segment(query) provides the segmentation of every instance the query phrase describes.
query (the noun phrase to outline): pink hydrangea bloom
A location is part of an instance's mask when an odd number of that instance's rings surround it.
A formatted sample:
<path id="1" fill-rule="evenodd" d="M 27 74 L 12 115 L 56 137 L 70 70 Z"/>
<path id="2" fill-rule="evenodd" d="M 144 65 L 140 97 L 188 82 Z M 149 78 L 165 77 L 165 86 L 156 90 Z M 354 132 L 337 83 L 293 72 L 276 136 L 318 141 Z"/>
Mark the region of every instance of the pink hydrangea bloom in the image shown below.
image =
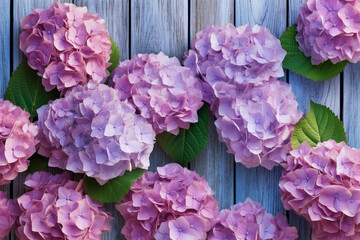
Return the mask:
<path id="1" fill-rule="evenodd" d="M 130 191 L 123 199 L 121 204 L 116 206 L 117 210 L 121 213 L 125 220 L 125 224 L 122 230 L 122 232 L 128 240 L 177 240 L 181 239 L 206 240 L 206 235 L 218 214 L 218 205 L 210 188 L 204 178 L 200 178 L 198 174 L 173 163 L 157 169 L 157 173 L 147 172 L 137 181 L 132 184 Z"/>
<path id="2" fill-rule="evenodd" d="M 44 156 L 50 158 L 48 166 L 63 168 L 78 173 L 84 173 L 90 177 L 96 178 L 99 183 L 103 184 L 110 179 L 123 175 L 127 171 L 139 168 L 147 169 L 149 165 L 149 158 L 155 142 L 155 134 L 151 125 L 142 117 L 136 114 L 133 106 L 126 101 L 120 101 L 120 92 L 101 83 L 97 88 L 91 89 L 86 86 L 78 86 L 67 92 L 64 98 L 60 98 L 38 109 L 39 118 L 38 123 L 40 130 L 39 138 L 42 138 L 39 153 Z"/>
<path id="3" fill-rule="evenodd" d="M 13 200 L 8 200 L 5 192 L 0 191 L 0 239 L 2 239 L 6 237 L 10 232 L 12 226 L 15 222 L 16 219 L 19 214 L 16 204 Z"/>
<path id="4" fill-rule="evenodd" d="M 235 161 L 243 163 L 247 168 L 255 167 L 260 165 L 270 169 L 282 162 L 286 161 L 286 156 L 291 148 L 290 137 L 295 125 L 300 119 L 302 114 L 297 108 L 297 102 L 289 84 L 273 79 L 271 81 L 255 86 L 248 87 L 244 93 L 238 92 L 234 84 L 221 83 L 217 83 L 219 93 L 217 96 L 219 100 L 219 107 L 215 113 L 217 117 L 215 123 L 220 140 L 226 143 L 228 151 L 235 155 Z"/>
<path id="5" fill-rule="evenodd" d="M 298 33 L 296 38 L 300 45 L 300 49 L 306 56 L 311 57 L 312 64 L 316 65 L 328 60 L 331 60 L 332 63 L 337 63 L 346 60 L 355 63 L 360 60 L 360 40 L 358 36 L 360 31 L 360 2 L 357 0 L 306 0 L 300 7 L 300 13 L 298 17 L 298 25 L 297 29 Z"/>
<path id="6" fill-rule="evenodd" d="M 311 222 L 313 226 L 313 239 L 322 240 L 334 240 L 343 239 L 353 240 L 360 239 L 360 150 L 351 148 L 343 142 L 337 143 L 333 140 L 329 140 L 323 143 L 318 143 L 316 147 L 310 147 L 308 143 L 304 142 L 296 149 L 291 151 L 288 160 L 279 183 L 283 203 L 285 208 L 289 210 L 291 209 Z"/>
<path id="7" fill-rule="evenodd" d="M 70 180 L 69 173 L 54 175 L 44 172 L 37 172 L 26 177 L 25 184 L 29 191 L 18 198 L 17 201 L 20 212 L 18 219 L 15 225 L 15 233 L 20 240 L 37 239 L 51 240 L 56 239 L 66 239 L 99 240 L 102 233 L 110 231 L 110 221 L 112 218 L 105 210 L 102 204 L 94 201 L 87 195 L 84 194 L 83 181 L 77 182 Z"/>
<path id="8" fill-rule="evenodd" d="M 119 66 L 113 74 L 109 85 L 121 91 L 121 100 L 128 99 L 133 104 L 143 117 L 144 117 L 152 124 L 156 134 L 166 131 L 174 134 L 178 134 L 180 128 L 188 129 L 190 124 L 198 121 L 197 111 L 202 105 L 202 91 L 201 84 L 198 78 L 194 77 L 190 69 L 181 66 L 177 58 L 170 58 L 161 52 L 158 54 L 143 54 L 135 55 L 132 59 L 121 62 Z"/>
<path id="9" fill-rule="evenodd" d="M 55 2 L 47 9 L 33 9 L 34 13 L 27 16 L 21 20 L 20 26 L 22 30 L 20 37 L 20 48 L 27 57 L 29 66 L 38 71 L 38 75 L 42 77 L 42 82 L 46 90 L 49 91 L 55 88 L 63 92 L 77 85 L 83 85 L 88 82 L 95 84 L 104 82 L 109 74 L 108 69 L 111 51 L 111 42 L 108 32 L 105 27 L 105 21 L 96 14 L 92 14 L 88 12 L 86 7 L 78 7 L 73 4 Z"/>
<path id="10" fill-rule="evenodd" d="M 38 130 L 37 126 L 29 121 L 30 114 L 8 101 L 0 99 L 0 185 L 10 183 L 11 180 L 15 179 L 19 172 L 23 172 L 28 168 L 29 164 L 28 158 L 36 152 L 36 145 L 38 142 L 37 136 Z"/>
<path id="11" fill-rule="evenodd" d="M 190 68 L 196 73 L 200 75 L 205 82 L 204 87 L 208 95 L 205 95 L 205 100 L 212 104 L 216 102 L 215 93 L 217 91 L 213 84 L 219 82 L 223 82 L 242 86 L 250 83 L 256 85 L 267 81 L 272 78 L 282 77 L 284 74 L 282 66 L 282 62 L 286 54 L 282 48 L 279 40 L 271 34 L 268 29 L 255 25 L 253 28 L 248 25 L 236 27 L 230 23 L 224 26 L 209 26 L 196 34 L 196 38 L 192 43 L 191 50 L 185 53 L 184 65 Z"/>
<path id="12" fill-rule="evenodd" d="M 289 227 L 286 217 L 278 213 L 275 217 L 268 213 L 266 211 L 259 203 L 254 202 L 250 199 L 246 199 L 245 203 L 239 203 L 231 207 L 230 209 L 222 210 L 217 218 L 217 222 L 213 227 L 209 235 L 208 240 L 223 240 L 227 239 L 232 240 L 245 240 L 243 239 L 252 240 L 294 240 L 298 238 L 296 227 Z"/>

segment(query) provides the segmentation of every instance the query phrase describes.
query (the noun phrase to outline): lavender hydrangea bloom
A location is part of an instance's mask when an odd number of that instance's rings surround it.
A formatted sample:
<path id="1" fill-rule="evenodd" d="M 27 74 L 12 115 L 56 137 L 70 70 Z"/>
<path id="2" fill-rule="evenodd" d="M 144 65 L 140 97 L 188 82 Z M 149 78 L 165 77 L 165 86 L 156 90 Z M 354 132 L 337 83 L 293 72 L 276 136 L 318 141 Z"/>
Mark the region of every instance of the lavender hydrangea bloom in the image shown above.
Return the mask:
<path id="1" fill-rule="evenodd" d="M 213 227 L 209 234 L 208 240 L 222 240 L 226 239 L 237 240 L 241 240 L 245 239 L 252 240 L 266 240 L 264 239 L 273 240 L 294 240 L 298 237 L 296 228 L 288 225 L 286 217 L 278 213 L 275 217 L 268 213 L 266 211 L 259 203 L 254 202 L 250 199 L 246 199 L 245 203 L 239 203 L 231 207 L 230 209 L 222 210 L 217 218 L 217 222 Z"/>
<path id="2" fill-rule="evenodd" d="M 10 232 L 12 226 L 15 222 L 16 219 L 19 214 L 18 210 L 16 207 L 16 203 L 12 200 L 8 200 L 5 192 L 0 191 L 0 239 L 2 239 L 6 237 Z"/>
<path id="3" fill-rule="evenodd" d="M 38 75 L 42 77 L 42 82 L 46 90 L 49 91 L 55 88 L 63 92 L 77 85 L 83 85 L 88 82 L 95 84 L 104 82 L 109 74 L 108 69 L 111 51 L 111 42 L 108 32 L 105 27 L 105 21 L 96 14 L 92 14 L 88 12 L 86 7 L 78 7 L 73 4 L 55 2 L 47 9 L 33 9 L 34 14 L 31 14 L 22 19 L 20 25 L 22 31 L 20 35 L 20 48 L 27 57 L 29 66 L 38 71 Z"/>
<path id="4" fill-rule="evenodd" d="M 120 93 L 116 90 L 105 85 L 101 84 L 93 90 L 86 86 L 78 86 L 67 92 L 64 98 L 58 99 L 38 109 L 40 134 L 39 135 L 42 139 L 39 151 L 41 155 L 50 158 L 48 166 L 63 168 L 78 173 L 84 173 L 90 177 L 96 178 L 99 183 L 103 184 L 110 179 L 123 175 L 127 171 L 139 168 L 147 169 L 149 165 L 149 157 L 154 145 L 155 135 L 151 125 L 142 117 L 136 114 L 133 106 L 126 101 L 120 101 Z"/>
<path id="5" fill-rule="evenodd" d="M 137 181 L 132 184 L 130 191 L 123 199 L 121 204 L 116 206 L 117 210 L 121 213 L 125 220 L 125 224 L 122 230 L 122 232 L 128 240 L 176 240 L 181 239 L 204 240 L 214 221 L 218 214 L 218 205 L 212 194 L 212 191 L 205 180 L 196 173 L 184 168 L 177 164 L 173 163 L 157 169 L 157 173 L 147 172 Z"/>
<path id="6" fill-rule="evenodd" d="M 282 199 L 285 209 L 292 209 L 312 223 L 313 227 L 313 239 L 322 240 L 331 240 L 344 239 L 354 240 L 360 238 L 360 161 L 360 150 L 351 148 L 343 142 L 337 143 L 333 140 L 329 140 L 323 143 L 318 143 L 316 147 L 311 147 L 305 142 L 300 145 L 299 148 L 291 151 L 288 160 L 279 183 Z"/>
<path id="7" fill-rule="evenodd" d="M 28 169 L 29 163 L 28 158 L 36 152 L 36 145 L 38 142 L 37 136 L 38 132 L 38 127 L 29 121 L 30 114 L 6 100 L 0 99 L 0 185 L 10 183 L 11 180 L 15 179 L 19 172 L 23 172 Z"/>
<path id="8" fill-rule="evenodd" d="M 355 63 L 360 60 L 360 40 L 358 36 L 360 31 L 360 2 L 356 0 L 306 0 L 300 7 L 300 13 L 298 17 L 298 25 L 297 29 L 298 33 L 296 38 L 300 46 L 300 50 L 303 51 L 306 56 L 311 57 L 312 64 L 316 65 L 328 60 L 335 64 L 345 60 Z"/>
<path id="9" fill-rule="evenodd" d="M 259 86 L 247 87 L 246 91 L 242 94 L 235 90 L 236 87 L 232 84 L 222 83 L 217 83 L 218 89 L 221 94 L 217 95 L 219 102 L 219 106 L 216 113 L 217 118 L 215 122 L 220 141 L 226 142 L 228 152 L 235 154 L 235 161 L 243 163 L 247 168 L 255 167 L 260 165 L 270 169 L 282 162 L 286 161 L 286 155 L 291 148 L 290 143 L 290 137 L 296 123 L 300 120 L 302 113 L 297 108 L 297 102 L 289 84 L 273 79 Z"/>
<path id="10" fill-rule="evenodd" d="M 83 179 L 79 182 L 71 181 L 68 173 L 54 175 L 44 172 L 37 172 L 32 175 L 31 174 L 26 177 L 25 184 L 29 191 L 24 194 L 17 199 L 18 206 L 20 213 L 17 221 L 15 225 L 15 233 L 20 240 L 41 239 L 48 240 L 59 239 L 69 239 L 100 240 L 102 232 L 108 232 L 110 229 L 109 221 L 113 218 L 105 210 L 102 204 L 94 201 L 87 195 L 84 194 Z"/>
<path id="11" fill-rule="evenodd" d="M 282 66 L 282 62 L 286 53 L 281 47 L 280 41 L 270 33 L 268 29 L 255 25 L 253 28 L 248 25 L 237 27 L 231 24 L 223 26 L 209 26 L 196 34 L 196 38 L 192 43 L 191 50 L 185 53 L 184 65 L 192 69 L 195 73 L 200 75 L 205 82 L 204 87 L 208 95 L 204 96 L 206 101 L 212 104 L 216 101 L 214 84 L 218 82 L 228 83 L 238 85 L 246 85 L 250 83 L 256 85 L 267 81 L 271 78 L 275 78 L 282 77 L 284 74 Z"/>
<path id="12" fill-rule="evenodd" d="M 198 78 L 194 77 L 190 69 L 181 66 L 177 58 L 170 58 L 161 52 L 158 54 L 143 54 L 135 55 L 132 59 L 121 62 L 119 66 L 113 73 L 110 83 L 110 85 L 121 92 L 121 100 L 128 99 L 144 117 L 152 124 L 156 134 L 166 131 L 177 135 L 180 128 L 188 129 L 190 124 L 198 121 L 197 112 L 202 105 L 202 91 L 201 84 Z"/>

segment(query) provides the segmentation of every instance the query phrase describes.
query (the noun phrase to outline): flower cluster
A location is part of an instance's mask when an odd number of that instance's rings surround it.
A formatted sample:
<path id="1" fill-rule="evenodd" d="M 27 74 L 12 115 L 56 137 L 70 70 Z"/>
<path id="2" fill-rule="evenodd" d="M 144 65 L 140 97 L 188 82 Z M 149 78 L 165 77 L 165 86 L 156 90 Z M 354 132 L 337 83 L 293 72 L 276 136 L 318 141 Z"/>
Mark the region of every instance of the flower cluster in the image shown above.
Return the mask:
<path id="1" fill-rule="evenodd" d="M 217 117 L 215 123 L 219 136 L 220 141 L 225 142 L 229 152 L 235 155 L 235 160 L 242 163 L 247 167 L 255 167 L 260 165 L 270 169 L 282 162 L 286 161 L 287 154 L 291 148 L 290 143 L 290 137 L 295 125 L 300 119 L 302 115 L 297 108 L 297 103 L 289 85 L 286 83 L 273 79 L 272 81 L 256 86 L 248 87 L 246 91 L 242 94 L 237 94 L 237 91 L 233 91 L 234 85 L 224 84 L 222 91 L 222 95 L 219 99 L 219 107 L 216 113 Z"/>
<path id="2" fill-rule="evenodd" d="M 29 121 L 30 114 L 6 100 L 0 99 L 0 185 L 10 183 L 11 180 L 15 179 L 19 172 L 24 172 L 28 167 L 29 163 L 28 158 L 34 154 L 36 150 L 36 145 L 38 142 L 37 136 L 38 130 L 37 126 Z"/>
<path id="3" fill-rule="evenodd" d="M 95 84 L 104 82 L 109 74 L 106 69 L 109 65 L 111 50 L 111 41 L 103 19 L 99 19 L 98 15 L 89 13 L 86 7 L 78 7 L 73 4 L 61 3 L 56 2 L 47 9 L 33 9 L 34 13 L 29 15 L 21 20 L 20 48 L 27 57 L 29 66 L 38 71 L 38 75 L 43 77 L 42 82 L 47 92 L 56 87 L 59 91 L 65 91 L 77 85 L 83 85 L 88 82 Z"/>
<path id="4" fill-rule="evenodd" d="M 359 37 L 360 27 L 360 3 L 356 0 L 306 0 L 300 7 L 300 13 L 298 17 L 297 35 L 296 38 L 300 46 L 300 50 L 302 50 L 306 56 L 311 57 L 312 64 L 316 65 L 328 60 L 331 60 L 332 63 L 337 63 L 346 60 L 355 63 L 360 60 L 360 41 Z"/>
<path id="5" fill-rule="evenodd" d="M 54 175 L 44 172 L 37 172 L 32 175 L 28 175 L 25 181 L 25 186 L 30 190 L 18 198 L 17 201 L 20 212 L 18 219 L 15 225 L 15 233 L 20 240 L 35 239 L 43 239 L 47 240 L 56 239 L 76 239 L 99 240 L 102 233 L 110 230 L 110 224 L 111 216 L 105 212 L 101 204 L 92 200 L 89 196 L 84 195 L 83 184 L 83 179 L 79 182 L 71 181 L 68 173 Z"/>
<path id="6" fill-rule="evenodd" d="M 8 200 L 6 197 L 6 193 L 1 191 L 0 192 L 0 239 L 2 239 L 6 237 L 9 233 L 13 224 L 15 223 L 16 219 L 19 214 L 16 207 L 16 203 L 12 200 Z"/>
<path id="7" fill-rule="evenodd" d="M 158 167 L 157 173 L 147 172 L 137 181 L 132 184 L 130 191 L 123 199 L 121 204 L 116 206 L 118 210 L 125 219 L 125 225 L 122 230 L 122 232 L 128 240 L 143 239 L 141 240 L 190 239 L 199 240 L 206 239 L 206 235 L 218 214 L 218 206 L 216 201 L 212 195 L 212 191 L 204 179 L 194 172 L 183 168 L 177 164 L 169 164 L 163 167 Z"/>
<path id="8" fill-rule="evenodd" d="M 185 54 L 185 58 L 184 65 L 190 68 L 195 72 L 200 75 L 205 82 L 204 87 L 208 94 L 204 99 L 212 104 L 216 101 L 216 83 L 223 82 L 241 86 L 248 83 L 257 84 L 267 81 L 271 78 L 283 77 L 284 73 L 281 65 L 286 53 L 281 47 L 280 41 L 270 33 L 268 29 L 255 25 L 253 28 L 248 25 L 236 27 L 231 24 L 223 26 L 209 26 L 196 34 L 196 38 L 192 43 L 191 50 Z"/>
<path id="9" fill-rule="evenodd" d="M 143 54 L 135 55 L 132 59 L 121 62 L 119 66 L 113 73 L 110 85 L 117 89 L 121 92 L 121 99 L 129 99 L 140 113 L 144 117 L 152 124 L 156 134 L 166 131 L 174 134 L 178 134 L 180 128 L 188 129 L 190 124 L 198 121 L 197 112 L 202 105 L 202 87 L 199 79 L 194 77 L 190 69 L 181 66 L 177 58 L 170 58 L 161 52 L 158 54 Z"/>
<path id="10" fill-rule="evenodd" d="M 123 175 L 127 171 L 137 168 L 147 169 L 149 165 L 149 157 L 154 145 L 155 135 L 151 125 L 142 117 L 135 113 L 135 109 L 128 101 L 119 101 L 120 93 L 116 90 L 100 83 L 97 88 L 91 89 L 86 86 L 78 86 L 67 92 L 64 98 L 58 99 L 38 109 L 40 134 L 41 142 L 39 153 L 44 156 L 50 158 L 48 166 L 63 168 L 78 173 L 84 173 L 90 177 L 96 178 L 99 183 L 103 184 L 110 179 Z"/>
<path id="11" fill-rule="evenodd" d="M 311 147 L 305 142 L 300 145 L 299 148 L 291 151 L 279 184 L 284 206 L 288 210 L 292 209 L 299 214 L 304 217 L 313 224 L 313 235 L 314 239 L 322 240 L 351 239 L 359 239 L 360 235 L 360 225 L 359 221 L 360 217 L 360 150 L 350 148 L 343 142 L 337 143 L 333 140 L 329 140 L 323 143 L 318 143 L 316 147 Z"/>
<path id="12" fill-rule="evenodd" d="M 290 150 L 289 139 L 295 125 L 301 117 L 301 112 L 297 110 L 297 103 L 289 85 L 275 79 L 283 76 L 282 61 L 287 53 L 281 48 L 280 41 L 271 34 L 269 30 L 256 25 L 252 29 L 249 25 L 237 27 L 229 24 L 224 26 L 210 26 L 196 34 L 196 39 L 192 44 L 192 49 L 185 54 L 184 64 L 198 74 L 203 79 L 203 87 L 208 94 L 203 99 L 211 104 L 211 108 L 217 119 L 215 123 L 221 141 L 225 142 L 230 153 L 235 154 L 235 160 L 242 163 L 247 167 L 255 167 L 261 165 L 269 169 L 286 160 L 286 153 Z"/>
<path id="13" fill-rule="evenodd" d="M 231 239 L 236 240 L 251 239 L 255 240 L 256 239 L 263 240 L 267 239 L 278 240 L 294 240 L 298 237 L 296 228 L 288 225 L 286 217 L 278 213 L 275 217 L 268 213 L 266 211 L 260 204 L 248 199 L 243 204 L 239 203 L 231 207 L 230 210 L 226 209 L 221 211 L 217 219 L 217 222 L 214 226 L 209 234 L 208 240 L 218 240 Z"/>

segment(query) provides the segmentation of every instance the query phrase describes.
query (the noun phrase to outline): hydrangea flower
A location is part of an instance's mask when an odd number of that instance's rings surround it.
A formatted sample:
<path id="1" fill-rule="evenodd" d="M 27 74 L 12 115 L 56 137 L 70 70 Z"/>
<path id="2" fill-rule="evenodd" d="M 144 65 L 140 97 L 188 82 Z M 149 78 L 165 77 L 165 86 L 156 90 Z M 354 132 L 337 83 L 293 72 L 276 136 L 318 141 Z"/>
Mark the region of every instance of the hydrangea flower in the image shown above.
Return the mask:
<path id="1" fill-rule="evenodd" d="M 177 240 L 182 239 L 205 240 L 208 232 L 218 214 L 218 205 L 210 188 L 204 178 L 200 178 L 198 174 L 182 167 L 177 164 L 173 163 L 157 168 L 157 173 L 147 172 L 138 180 L 132 184 L 130 191 L 122 200 L 121 204 L 116 206 L 117 210 L 121 213 L 125 220 L 125 224 L 122 230 L 122 232 L 128 240 L 163 240 L 167 239 Z"/>
<path id="2" fill-rule="evenodd" d="M 123 175 L 125 171 L 130 171 L 136 168 L 148 169 L 149 163 L 149 157 L 154 145 L 155 135 L 151 125 L 142 117 L 136 114 L 133 106 L 126 101 L 120 101 L 120 92 L 101 83 L 97 88 L 91 89 L 86 86 L 78 86 L 67 92 L 64 98 L 58 99 L 38 109 L 41 142 L 39 153 L 44 156 L 50 158 L 49 166 L 69 170 L 78 173 L 84 173 L 90 177 L 95 178 L 102 185 L 110 179 Z"/>
<path id="3" fill-rule="evenodd" d="M 312 223 L 313 227 L 313 238 L 320 240 L 333 240 L 344 239 L 354 240 L 360 238 L 360 161 L 360 150 L 351 148 L 343 142 L 337 143 L 333 140 L 329 140 L 323 143 L 318 143 L 316 147 L 312 147 L 306 142 L 302 143 L 297 149 L 291 151 L 288 160 L 279 183 L 282 199 L 285 209 L 289 210 L 292 209 Z"/>
<path id="4" fill-rule="evenodd" d="M 6 100 L 0 99 L 0 185 L 10 183 L 10 181 L 16 178 L 19 172 L 23 172 L 28 169 L 29 163 L 28 158 L 33 155 L 36 151 L 38 129 L 36 125 L 29 121 L 30 114 Z"/>
<path id="5" fill-rule="evenodd" d="M 84 194 L 83 181 L 77 182 L 70 180 L 69 173 L 54 175 L 44 172 L 37 172 L 32 175 L 28 175 L 25 180 L 25 185 L 29 190 L 17 199 L 17 201 L 20 212 L 18 219 L 15 225 L 15 233 L 20 240 L 37 239 L 51 240 L 56 239 L 72 239 L 99 240 L 102 233 L 110 231 L 110 224 L 109 222 L 112 218 L 105 210 L 101 204 L 92 200 L 89 196 Z"/>
<path id="6" fill-rule="evenodd" d="M 105 21 L 96 14 L 89 13 L 86 7 L 78 7 L 73 4 L 55 2 L 47 9 L 33 9 L 34 13 L 27 16 L 21 20 L 20 26 L 22 30 L 20 37 L 20 48 L 27 57 L 29 66 L 38 71 L 38 75 L 42 77 L 42 82 L 46 90 L 49 91 L 55 88 L 63 92 L 77 85 L 83 85 L 88 82 L 95 84 L 104 82 L 109 74 L 108 69 L 111 51 L 111 42 L 108 32 L 105 27 Z"/>
<path id="7" fill-rule="evenodd" d="M 360 2 L 356 0 L 306 0 L 300 7 L 300 12 L 298 18 L 297 34 L 296 38 L 300 46 L 300 50 L 303 51 L 306 56 L 311 57 L 312 64 L 316 65 L 328 60 L 335 64 L 336 63 L 347 60 L 353 63 L 360 61 L 360 40 L 358 36 L 360 31 Z"/>
<path id="8" fill-rule="evenodd" d="M 248 25 L 236 27 L 230 23 L 224 26 L 209 26 L 196 34 L 196 38 L 192 43 L 191 50 L 185 53 L 184 65 L 190 68 L 196 73 L 200 75 L 205 82 L 204 87 L 208 95 L 204 96 L 206 101 L 213 104 L 216 100 L 214 91 L 217 91 L 214 85 L 219 82 L 223 82 L 237 85 L 260 84 L 267 81 L 272 78 L 282 77 L 284 74 L 282 66 L 282 62 L 286 54 L 285 50 L 282 49 L 280 42 L 277 38 L 272 35 L 268 29 L 255 25 L 253 28 Z"/>
<path id="9" fill-rule="evenodd" d="M 121 92 L 121 100 L 128 99 L 136 108 L 145 119 L 152 124 L 156 134 L 166 131 L 177 135 L 180 128 L 188 129 L 190 124 L 198 121 L 197 112 L 202 105 L 202 89 L 201 84 L 198 78 L 194 77 L 190 69 L 181 66 L 177 58 L 170 58 L 161 52 L 158 54 L 143 54 L 135 55 L 132 59 L 121 62 L 119 66 L 113 73 L 110 83 L 111 86 L 117 89 Z"/>
<path id="10" fill-rule="evenodd" d="M 226 143 L 228 151 L 235 155 L 235 161 L 240 162 L 249 168 L 261 165 L 268 169 L 272 169 L 276 165 L 285 161 L 288 153 L 291 148 L 290 137 L 295 125 L 300 119 L 302 114 L 297 108 L 297 102 L 289 84 L 273 79 L 268 82 L 255 86 L 248 86 L 244 93 L 238 92 L 235 88 L 234 84 L 218 83 L 218 92 L 219 106 L 215 114 L 217 117 L 215 123 L 220 140 Z"/>
<path id="11" fill-rule="evenodd" d="M 263 240 L 267 239 L 276 240 L 294 240 L 298 238 L 296 227 L 289 227 L 286 217 L 279 213 L 275 217 L 268 213 L 266 211 L 259 203 L 254 202 L 250 199 L 246 199 L 245 203 L 239 203 L 233 206 L 229 209 L 222 210 L 217 218 L 217 222 L 213 227 L 209 235 L 208 240 L 222 240 L 226 239 L 237 240 L 242 240 L 246 239 L 251 240 Z"/>
<path id="12" fill-rule="evenodd" d="M 2 239 L 6 237 L 10 232 L 12 226 L 15 222 L 16 218 L 19 214 L 16 207 L 16 203 L 12 200 L 8 200 L 5 192 L 0 191 L 0 239 Z"/>

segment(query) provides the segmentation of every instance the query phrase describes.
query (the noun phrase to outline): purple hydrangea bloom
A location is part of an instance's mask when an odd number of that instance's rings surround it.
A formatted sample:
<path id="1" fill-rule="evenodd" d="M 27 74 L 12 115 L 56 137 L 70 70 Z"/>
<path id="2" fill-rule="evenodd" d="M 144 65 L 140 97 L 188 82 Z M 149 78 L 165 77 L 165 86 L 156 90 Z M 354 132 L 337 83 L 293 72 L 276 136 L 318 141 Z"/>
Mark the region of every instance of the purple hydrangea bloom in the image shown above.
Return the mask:
<path id="1" fill-rule="evenodd" d="M 259 203 L 254 202 L 250 199 L 246 199 L 245 203 L 239 203 L 231 207 L 230 209 L 222 210 L 217 218 L 217 222 L 213 227 L 209 234 L 208 240 L 222 240 L 226 239 L 233 240 L 245 240 L 243 239 L 252 240 L 294 240 L 298 238 L 296 227 L 289 227 L 286 217 L 278 213 L 275 217 L 268 213 L 266 211 Z"/>
<path id="2" fill-rule="evenodd" d="M 6 237 L 10 232 L 12 225 L 15 223 L 16 219 L 19 214 L 16 204 L 13 200 L 8 200 L 5 192 L 0 191 L 0 239 L 2 239 Z"/>
<path id="3" fill-rule="evenodd" d="M 122 200 L 122 204 L 115 206 L 125 219 L 125 223 L 122 232 L 128 240 L 177 240 L 181 239 L 196 240 L 205 240 L 208 232 L 218 214 L 218 205 L 207 182 L 196 173 L 174 163 L 161 167 L 157 167 L 157 173 L 147 172 L 138 180 L 132 184 L 130 191 Z"/>
<path id="4" fill-rule="evenodd" d="M 94 201 L 87 195 L 84 194 L 83 181 L 77 182 L 70 180 L 69 173 L 54 175 L 44 172 L 37 172 L 32 175 L 28 175 L 25 180 L 25 185 L 28 191 L 17 199 L 18 207 L 20 211 L 18 219 L 15 225 L 15 233 L 20 240 L 38 239 L 51 240 L 56 239 L 99 240 L 102 233 L 110 231 L 110 221 L 112 218 L 105 210 L 102 204 Z"/>
<path id="5" fill-rule="evenodd" d="M 192 43 L 191 50 L 185 53 L 184 65 L 192 69 L 195 73 L 200 75 L 205 82 L 204 87 L 208 95 L 204 96 L 206 101 L 213 104 L 217 101 L 215 97 L 217 89 L 213 85 L 218 82 L 228 83 L 241 86 L 251 84 L 259 84 L 267 81 L 272 78 L 282 77 L 284 74 L 282 66 L 282 62 L 286 54 L 282 48 L 279 40 L 271 34 L 268 29 L 255 25 L 253 28 L 248 25 L 236 27 L 231 24 L 223 26 L 209 26 L 196 34 L 196 38 Z"/>
<path id="6" fill-rule="evenodd" d="M 201 84 L 198 78 L 194 77 L 190 69 L 181 66 L 177 58 L 170 58 L 161 52 L 158 54 L 143 54 L 135 55 L 132 59 L 121 62 L 119 66 L 114 72 L 109 85 L 121 91 L 121 100 L 128 99 L 133 104 L 143 117 L 144 117 L 152 124 L 156 134 L 166 131 L 177 135 L 180 128 L 188 129 L 190 124 L 198 121 L 197 112 L 203 104 L 202 101 L 202 89 Z"/>
<path id="7" fill-rule="evenodd" d="M 135 109 L 127 100 L 120 101 L 120 92 L 101 83 L 97 88 L 91 89 L 87 86 L 78 86 L 67 92 L 64 98 L 60 98 L 38 109 L 40 134 L 39 135 L 42 139 L 39 151 L 41 155 L 50 158 L 48 166 L 63 168 L 78 173 L 84 173 L 90 177 L 96 178 L 99 183 L 103 184 L 110 179 L 123 175 L 127 171 L 139 168 L 147 169 L 149 165 L 149 157 L 155 143 L 155 134 L 151 125 L 142 116 L 135 114 Z"/>
<path id="8" fill-rule="evenodd" d="M 328 60 L 335 64 L 345 60 L 355 63 L 360 60 L 360 40 L 359 36 L 360 28 L 360 2 L 356 0 L 306 0 L 300 7 L 300 13 L 298 17 L 297 35 L 296 38 L 300 45 L 300 49 L 306 56 L 311 57 L 312 64 L 316 65 Z"/>
<path id="9" fill-rule="evenodd" d="M 273 79 L 268 82 L 255 86 L 248 86 L 243 93 L 237 91 L 235 84 L 219 83 L 215 84 L 218 91 L 219 106 L 215 114 L 217 118 L 215 122 L 220 141 L 226 142 L 228 152 L 235 154 L 235 161 L 243 163 L 247 167 L 255 167 L 260 165 L 270 169 L 282 162 L 286 161 L 286 156 L 291 148 L 290 137 L 295 125 L 300 119 L 302 114 L 297 108 L 297 102 L 289 84 Z"/>
<path id="10" fill-rule="evenodd" d="M 27 16 L 21 20 L 20 26 L 22 30 L 20 37 L 20 48 L 28 58 L 28 63 L 30 67 L 38 71 L 38 75 L 42 77 L 42 82 L 46 90 L 49 91 L 55 88 L 63 92 L 77 85 L 83 85 L 88 82 L 95 84 L 104 82 L 109 74 L 108 69 L 111 51 L 111 42 L 108 32 L 105 27 L 105 21 L 96 14 L 92 14 L 88 12 L 86 7 L 78 7 L 73 4 L 55 2 L 47 9 L 33 9 L 34 13 Z"/>
<path id="11" fill-rule="evenodd" d="M 30 114 L 6 100 L 0 99 L 0 185 L 10 183 L 10 181 L 16 178 L 19 172 L 25 172 L 30 164 L 28 158 L 32 156 L 36 151 L 36 145 L 38 142 L 37 136 L 38 132 L 38 127 L 29 121 Z"/>
<path id="12" fill-rule="evenodd" d="M 323 143 L 318 143 L 316 147 L 312 147 L 306 142 L 302 143 L 297 149 L 291 151 L 288 160 L 279 183 L 282 199 L 285 209 L 289 210 L 291 209 L 311 222 L 313 226 L 313 239 L 322 240 L 333 240 L 344 239 L 353 240 L 360 239 L 360 150 L 351 148 L 343 142 L 337 143 L 333 140 L 329 140 Z"/>

